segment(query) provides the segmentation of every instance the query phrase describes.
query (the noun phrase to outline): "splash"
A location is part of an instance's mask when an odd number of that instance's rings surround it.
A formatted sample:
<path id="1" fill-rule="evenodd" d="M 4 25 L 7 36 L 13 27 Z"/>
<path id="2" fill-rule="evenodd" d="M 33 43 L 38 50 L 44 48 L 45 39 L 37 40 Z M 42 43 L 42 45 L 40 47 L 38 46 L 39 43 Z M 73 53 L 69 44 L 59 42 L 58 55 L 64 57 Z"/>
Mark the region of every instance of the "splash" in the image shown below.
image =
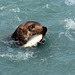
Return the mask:
<path id="1" fill-rule="evenodd" d="M 66 22 L 66 26 L 64 26 L 68 29 L 70 29 L 75 30 L 75 21 L 71 19 L 65 19 L 64 22 Z"/>
<path id="2" fill-rule="evenodd" d="M 65 36 L 67 36 L 71 41 L 75 41 L 74 34 L 75 36 L 74 31 L 75 33 L 74 29 L 75 31 L 75 21 L 71 19 L 65 19 L 64 22 L 66 22 L 66 27 L 65 25 L 66 30 L 65 34 L 64 32 Z"/>
<path id="3" fill-rule="evenodd" d="M 0 57 L 4 58 L 2 57 L 9 58 L 12 60 L 26 60 L 31 57 L 33 57 L 33 54 L 35 53 L 31 52 L 27 52 L 23 53 L 24 52 L 18 52 L 17 54 L 9 53 L 4 54 L 0 54 Z"/>
<path id="4" fill-rule="evenodd" d="M 74 5 L 75 5 L 75 0 L 65 0 L 65 4 L 69 6 Z"/>
<path id="5" fill-rule="evenodd" d="M 62 37 L 60 36 L 65 35 L 69 40 L 74 41 L 75 41 L 75 18 L 74 20 L 70 19 L 66 19 L 63 21 L 61 21 L 65 23 L 65 26 L 64 26 L 66 30 L 65 32 L 61 32 L 59 33 L 59 37 Z"/>

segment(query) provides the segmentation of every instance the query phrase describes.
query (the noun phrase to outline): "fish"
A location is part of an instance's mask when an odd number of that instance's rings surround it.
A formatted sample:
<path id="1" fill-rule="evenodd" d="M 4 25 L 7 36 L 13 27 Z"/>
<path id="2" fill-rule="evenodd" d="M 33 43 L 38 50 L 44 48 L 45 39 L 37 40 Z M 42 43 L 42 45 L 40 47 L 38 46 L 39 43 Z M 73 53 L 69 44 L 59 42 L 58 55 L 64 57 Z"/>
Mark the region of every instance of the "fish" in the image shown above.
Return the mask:
<path id="1" fill-rule="evenodd" d="M 28 42 L 21 47 L 29 47 L 36 46 L 42 39 L 43 41 L 43 35 L 41 34 L 36 34 L 38 35 L 34 35 L 30 37 Z"/>

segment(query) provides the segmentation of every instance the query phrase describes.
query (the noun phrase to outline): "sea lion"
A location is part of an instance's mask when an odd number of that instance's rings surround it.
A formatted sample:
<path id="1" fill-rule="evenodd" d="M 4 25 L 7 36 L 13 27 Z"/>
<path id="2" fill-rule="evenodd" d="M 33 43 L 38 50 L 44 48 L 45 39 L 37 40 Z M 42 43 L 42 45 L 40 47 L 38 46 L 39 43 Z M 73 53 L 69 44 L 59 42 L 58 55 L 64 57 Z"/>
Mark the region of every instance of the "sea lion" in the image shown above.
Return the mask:
<path id="1" fill-rule="evenodd" d="M 12 35 L 11 37 L 16 41 L 17 41 L 21 44 L 26 44 L 29 40 L 30 37 L 34 35 L 38 35 L 42 34 L 42 36 L 43 38 L 47 31 L 47 28 L 43 26 L 40 25 L 40 23 L 33 21 L 28 21 L 28 22 L 21 24 L 15 31 Z M 42 39 L 41 37 L 40 39 Z"/>

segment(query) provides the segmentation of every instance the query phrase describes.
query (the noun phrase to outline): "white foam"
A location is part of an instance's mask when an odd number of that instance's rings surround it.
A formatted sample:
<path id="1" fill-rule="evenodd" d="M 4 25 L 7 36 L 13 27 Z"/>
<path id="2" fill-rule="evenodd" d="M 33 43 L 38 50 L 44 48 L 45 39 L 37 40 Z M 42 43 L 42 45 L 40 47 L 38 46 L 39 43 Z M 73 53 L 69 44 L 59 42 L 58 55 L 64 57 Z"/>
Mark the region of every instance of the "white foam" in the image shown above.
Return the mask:
<path id="1" fill-rule="evenodd" d="M 67 36 L 69 40 L 70 39 L 71 41 L 75 41 L 75 38 L 71 35 L 73 34 L 70 34 L 74 32 L 75 28 L 75 21 L 72 19 L 65 19 L 64 22 L 66 23 L 65 27 L 66 29 L 65 36 Z M 72 30 L 73 30 L 73 31 L 69 31 Z"/>
<path id="2" fill-rule="evenodd" d="M 67 38 L 70 39 L 71 41 L 75 41 L 75 40 L 72 36 L 69 31 L 66 31 L 65 34 L 65 36 L 69 37 Z"/>
<path id="3" fill-rule="evenodd" d="M 0 7 L 0 11 L 1 10 L 5 9 L 4 5 L 3 7 Z"/>
<path id="4" fill-rule="evenodd" d="M 4 54 L 0 54 L 0 57 L 4 58 L 2 57 L 7 57 L 13 60 L 26 60 L 31 57 L 33 57 L 34 52 L 33 54 L 33 52 L 28 52 L 22 53 L 24 52 L 19 52 L 16 54 L 8 53 Z"/>
<path id="5" fill-rule="evenodd" d="M 59 37 L 62 37 L 60 36 L 64 34 L 64 32 L 60 32 L 59 35 Z"/>
<path id="6" fill-rule="evenodd" d="M 47 8 L 48 9 L 49 8 L 49 4 L 47 4 L 41 8 Z"/>
<path id="7" fill-rule="evenodd" d="M 8 11 L 18 12 L 19 13 L 20 12 L 20 8 L 14 8 L 16 9 L 11 9 Z"/>
<path id="8" fill-rule="evenodd" d="M 49 5 L 47 3 L 46 6 L 47 10 L 49 7 Z"/>
<path id="9" fill-rule="evenodd" d="M 19 20 L 17 21 L 21 21 L 21 20 L 18 15 L 14 16 Z"/>
<path id="10" fill-rule="evenodd" d="M 71 5 L 75 5 L 75 0 L 65 0 L 65 4 L 69 6 Z"/>
<path id="11" fill-rule="evenodd" d="M 71 19 L 65 19 L 64 22 L 66 22 L 66 26 L 64 26 L 68 29 L 70 29 L 75 30 L 75 21 Z"/>

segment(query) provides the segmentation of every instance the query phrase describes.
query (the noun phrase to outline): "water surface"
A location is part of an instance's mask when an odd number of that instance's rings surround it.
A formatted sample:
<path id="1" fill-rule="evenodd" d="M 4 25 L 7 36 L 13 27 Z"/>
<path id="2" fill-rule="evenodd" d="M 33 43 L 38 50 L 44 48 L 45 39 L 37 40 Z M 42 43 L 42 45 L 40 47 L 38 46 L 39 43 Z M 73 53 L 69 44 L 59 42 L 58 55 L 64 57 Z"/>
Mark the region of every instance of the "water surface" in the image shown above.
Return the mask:
<path id="1" fill-rule="evenodd" d="M 35 0 L 37 1 L 33 0 L 0 0 L 0 75 L 75 75 L 75 0 Z M 9 41 L 6 38 L 10 36 L 12 36 L 11 35 L 19 25 L 25 22 L 28 21 L 35 21 L 39 22 L 42 26 L 46 26 L 48 29 L 48 31 L 45 37 L 46 40 L 45 43 L 36 47 L 28 48 L 21 48 L 11 47 L 12 41 L 13 40 Z"/>

